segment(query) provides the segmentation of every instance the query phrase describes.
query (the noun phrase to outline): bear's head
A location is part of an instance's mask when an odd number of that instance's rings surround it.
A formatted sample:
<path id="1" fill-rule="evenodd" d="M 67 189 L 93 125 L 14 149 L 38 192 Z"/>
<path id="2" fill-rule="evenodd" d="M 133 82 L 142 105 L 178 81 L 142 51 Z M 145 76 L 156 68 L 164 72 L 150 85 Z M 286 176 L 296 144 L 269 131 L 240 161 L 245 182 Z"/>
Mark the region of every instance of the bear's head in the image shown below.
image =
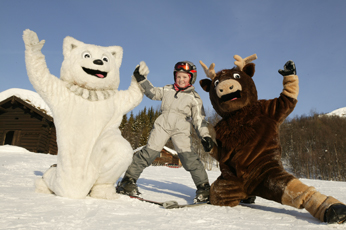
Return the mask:
<path id="1" fill-rule="evenodd" d="M 213 107 L 218 114 L 222 117 L 227 117 L 231 113 L 254 103 L 258 100 L 257 92 L 255 84 L 252 78 L 255 72 L 255 64 L 249 62 L 257 58 L 257 56 L 251 56 L 245 59 L 241 59 L 237 54 L 235 57 L 237 61 L 234 63 L 238 66 L 231 69 L 226 69 L 215 73 L 213 63 L 208 69 L 203 62 L 200 62 L 207 75 L 210 79 L 204 79 L 199 82 L 204 91 L 209 92 L 209 96 Z"/>
<path id="2" fill-rule="evenodd" d="M 63 50 L 64 60 L 61 67 L 61 80 L 78 86 L 85 89 L 92 90 L 116 90 L 120 84 L 119 70 L 122 61 L 123 51 L 122 47 L 118 46 L 103 47 L 90 44 L 86 44 L 68 36 L 64 39 L 63 46 Z"/>

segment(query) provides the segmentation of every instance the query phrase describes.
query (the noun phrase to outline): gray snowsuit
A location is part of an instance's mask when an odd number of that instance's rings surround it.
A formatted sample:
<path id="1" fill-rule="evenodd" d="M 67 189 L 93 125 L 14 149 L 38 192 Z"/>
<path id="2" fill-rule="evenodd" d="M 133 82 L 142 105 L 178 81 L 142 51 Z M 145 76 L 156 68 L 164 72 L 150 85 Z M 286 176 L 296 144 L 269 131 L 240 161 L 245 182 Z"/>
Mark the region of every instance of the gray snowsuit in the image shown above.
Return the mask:
<path id="1" fill-rule="evenodd" d="M 144 169 L 149 166 L 159 155 L 167 141 L 171 138 L 174 146 L 185 170 L 189 171 L 196 186 L 208 182 L 208 177 L 202 163 L 197 154 L 192 152 L 191 148 L 190 125 L 190 119 L 200 138 L 208 136 L 210 137 L 203 107 L 200 97 L 192 86 L 183 91 L 177 92 L 174 88 L 173 84 L 162 87 L 155 87 L 145 78 L 140 84 L 146 96 L 153 100 L 162 100 L 161 109 L 162 114 L 157 118 L 151 131 L 147 145 L 141 150 L 134 155 L 132 164 L 129 167 L 124 176 L 133 178 L 137 180 Z"/>

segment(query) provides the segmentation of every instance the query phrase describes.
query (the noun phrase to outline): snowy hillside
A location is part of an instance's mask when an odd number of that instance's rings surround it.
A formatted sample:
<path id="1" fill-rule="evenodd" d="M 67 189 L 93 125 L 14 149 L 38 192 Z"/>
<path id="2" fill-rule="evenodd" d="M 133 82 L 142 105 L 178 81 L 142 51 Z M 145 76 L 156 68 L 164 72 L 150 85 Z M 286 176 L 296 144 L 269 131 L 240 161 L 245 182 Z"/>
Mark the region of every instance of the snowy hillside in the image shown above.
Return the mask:
<path id="1" fill-rule="evenodd" d="M 0 229 L 74 229 L 104 230 L 109 229 L 252 229 L 258 230 L 271 229 L 346 229 L 346 225 L 328 225 L 319 221 L 311 216 L 307 211 L 296 209 L 266 200 L 257 197 L 256 203 L 252 205 L 241 205 L 233 208 L 208 205 L 191 208 L 167 210 L 156 205 L 143 202 L 123 196 L 116 200 L 103 200 L 90 198 L 79 200 L 64 198 L 53 195 L 39 194 L 34 192 L 34 179 L 43 175 L 48 167 L 56 162 L 56 156 L 29 152 L 23 148 L 12 146 L 0 146 Z M 145 198 L 160 201 L 175 200 L 182 204 L 193 201 L 195 190 L 190 174 L 183 169 L 175 169 L 162 166 L 146 168 L 138 182 L 140 190 Z M 302 179 L 304 183 L 314 186 L 322 193 L 333 196 L 342 201 L 346 202 L 346 182 L 321 181 Z M 219 176 L 219 171 L 207 171 L 211 182 Z"/>
<path id="2" fill-rule="evenodd" d="M 342 108 L 341 108 L 333 111 L 325 115 L 333 115 L 337 116 L 344 117 L 346 118 L 346 107 Z"/>
<path id="3" fill-rule="evenodd" d="M 16 96 L 16 97 L 20 98 L 28 103 L 33 106 L 39 109 L 46 111 L 48 115 L 52 116 L 52 114 L 50 109 L 43 99 L 39 96 L 39 94 L 33 91 L 22 89 L 16 88 L 12 88 L 1 92 L 0 93 L 0 102 L 12 96 Z"/>

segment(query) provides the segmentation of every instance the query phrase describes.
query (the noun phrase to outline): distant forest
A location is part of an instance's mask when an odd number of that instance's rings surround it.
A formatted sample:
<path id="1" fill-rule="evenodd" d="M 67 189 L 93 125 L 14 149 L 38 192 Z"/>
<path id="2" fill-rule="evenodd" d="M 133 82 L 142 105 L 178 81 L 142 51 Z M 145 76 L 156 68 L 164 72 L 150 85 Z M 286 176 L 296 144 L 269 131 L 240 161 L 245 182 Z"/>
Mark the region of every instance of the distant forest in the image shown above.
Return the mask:
<path id="1" fill-rule="evenodd" d="M 287 169 L 294 175 L 299 178 L 346 181 L 346 119 L 338 116 L 328 116 L 317 114 L 313 114 L 310 116 L 302 116 L 291 119 L 287 119 L 280 127 L 280 137 L 282 148 L 282 159 L 285 163 Z M 130 142 L 133 149 L 146 145 L 154 122 L 160 114 L 159 109 L 154 110 L 151 106 L 149 109 L 145 108 L 136 115 L 130 114 L 130 117 L 124 115 L 120 128 L 123 136 Z M 192 147 L 194 151 L 198 153 L 206 168 L 210 170 L 214 167 L 218 167 L 218 164 L 204 151 L 196 132 L 192 128 Z M 221 118 L 215 113 L 206 118 L 211 127 L 215 125 Z M 174 149 L 173 143 L 169 140 L 166 146 L 170 148 Z M 212 128 L 209 130 L 213 132 Z"/>
<path id="2" fill-rule="evenodd" d="M 340 181 L 346 181 L 346 119 L 339 116 L 330 116 L 315 114 L 308 116 L 303 116 L 288 120 L 283 123 L 280 128 L 280 136 L 282 147 L 282 158 L 289 164 L 292 174 L 298 177 L 302 177 L 310 179 L 316 179 Z"/>

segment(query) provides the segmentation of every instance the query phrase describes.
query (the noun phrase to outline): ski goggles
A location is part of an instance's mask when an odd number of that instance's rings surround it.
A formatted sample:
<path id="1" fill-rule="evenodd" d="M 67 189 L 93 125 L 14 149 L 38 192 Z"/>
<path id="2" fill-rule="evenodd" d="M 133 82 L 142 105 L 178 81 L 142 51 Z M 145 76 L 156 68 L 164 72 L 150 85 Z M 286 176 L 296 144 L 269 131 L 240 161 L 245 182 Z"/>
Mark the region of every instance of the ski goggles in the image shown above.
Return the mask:
<path id="1" fill-rule="evenodd" d="M 175 65 L 174 69 L 178 71 L 181 70 L 194 72 L 196 71 L 193 71 L 193 68 L 189 63 L 185 62 L 179 62 Z"/>

